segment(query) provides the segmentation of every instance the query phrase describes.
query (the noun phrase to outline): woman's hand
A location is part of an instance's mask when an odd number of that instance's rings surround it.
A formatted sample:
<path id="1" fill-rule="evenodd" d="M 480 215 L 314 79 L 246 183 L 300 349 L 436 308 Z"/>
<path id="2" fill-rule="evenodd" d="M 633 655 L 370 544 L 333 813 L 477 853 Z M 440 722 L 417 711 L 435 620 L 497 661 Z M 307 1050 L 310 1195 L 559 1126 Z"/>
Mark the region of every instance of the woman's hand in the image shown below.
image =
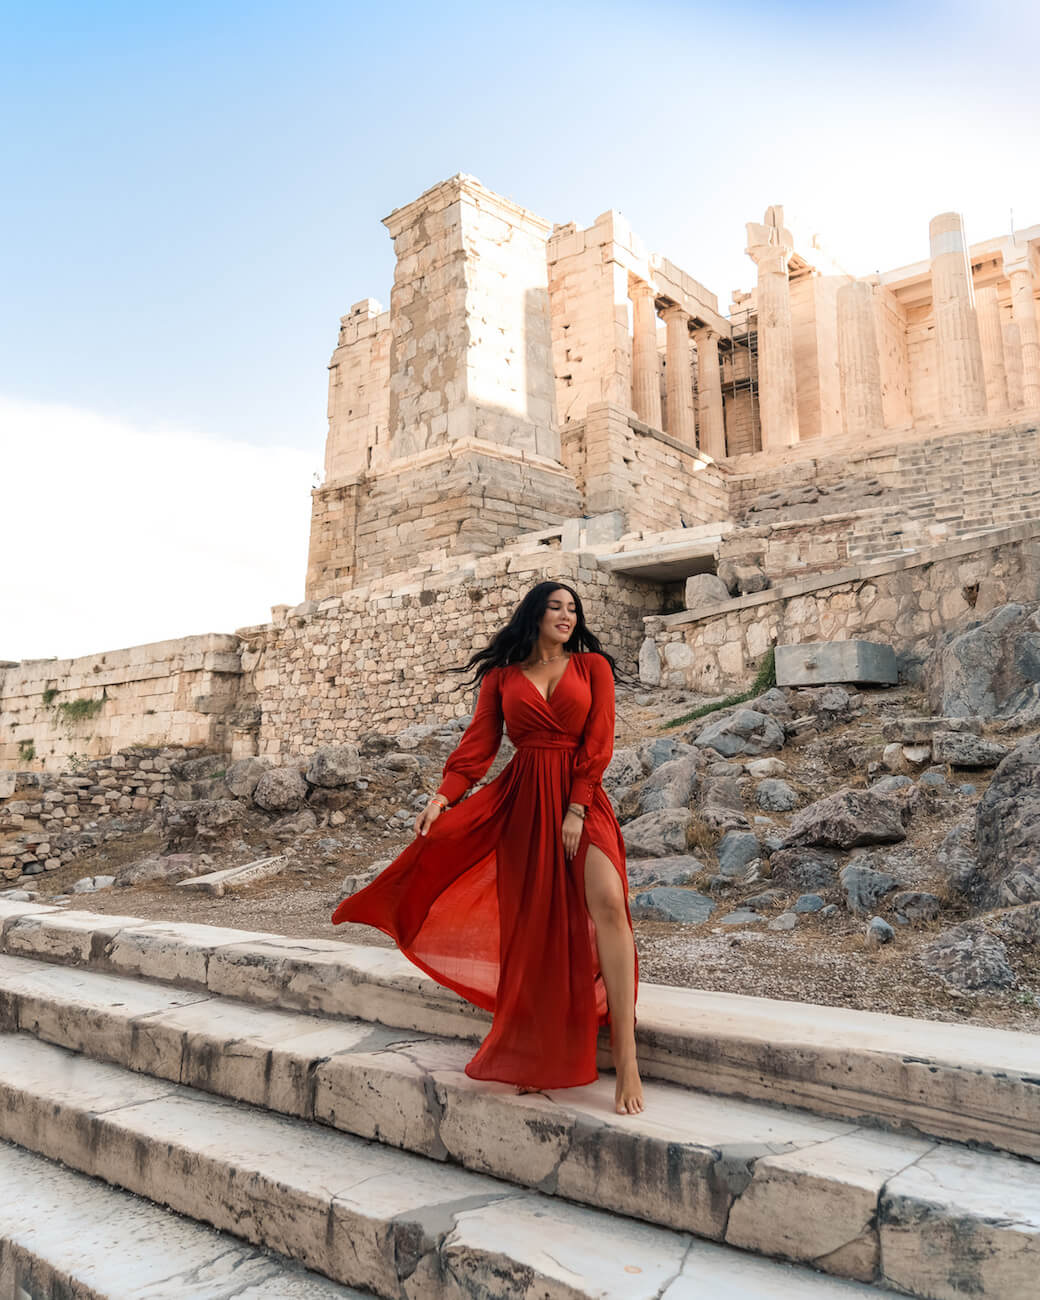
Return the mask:
<path id="1" fill-rule="evenodd" d="M 576 853 L 584 824 L 584 819 L 578 814 L 568 810 L 563 822 L 561 834 L 566 857 L 571 858 Z"/>
<path id="2" fill-rule="evenodd" d="M 425 836 L 433 823 L 442 812 L 444 806 L 441 801 L 432 797 L 417 816 L 414 827 L 416 836 Z"/>

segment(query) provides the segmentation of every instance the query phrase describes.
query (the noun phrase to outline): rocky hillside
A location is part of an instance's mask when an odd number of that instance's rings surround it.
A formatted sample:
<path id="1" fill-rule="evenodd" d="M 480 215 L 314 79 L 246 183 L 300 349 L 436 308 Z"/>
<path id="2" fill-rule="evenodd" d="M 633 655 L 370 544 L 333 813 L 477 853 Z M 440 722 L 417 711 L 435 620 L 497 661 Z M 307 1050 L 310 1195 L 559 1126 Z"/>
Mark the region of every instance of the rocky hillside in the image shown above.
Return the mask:
<path id="1" fill-rule="evenodd" d="M 604 781 L 623 826 L 643 979 L 1029 1028 L 1040 1025 L 1040 611 L 1009 604 L 937 645 L 917 684 L 861 691 L 838 685 L 809 689 L 772 689 L 746 703 L 693 718 L 688 694 L 618 687 L 618 743 Z M 17 774 L 0 805 L 0 846 L 22 874 L 10 883 L 18 895 L 59 902 L 88 892 L 92 909 L 368 942 L 386 940 L 360 927 L 331 928 L 327 915 L 339 897 L 358 888 L 410 840 L 413 824 L 465 722 L 433 719 L 391 735 L 373 732 L 287 767 L 252 758 L 228 765 L 220 756 L 137 750 L 65 777 Z M 264 879 L 198 892 L 178 883 L 265 857 Z M 489 780 L 513 753 L 507 739 Z"/>

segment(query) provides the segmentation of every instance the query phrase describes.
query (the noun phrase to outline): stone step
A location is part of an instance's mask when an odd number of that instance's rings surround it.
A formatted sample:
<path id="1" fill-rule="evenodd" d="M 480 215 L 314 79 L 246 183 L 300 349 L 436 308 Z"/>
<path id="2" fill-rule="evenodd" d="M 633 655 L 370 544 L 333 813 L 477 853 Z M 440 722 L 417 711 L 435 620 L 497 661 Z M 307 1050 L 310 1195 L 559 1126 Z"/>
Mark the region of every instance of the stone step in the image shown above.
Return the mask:
<path id="1" fill-rule="evenodd" d="M 637 1040 L 643 1077 L 673 1082 L 715 1094 L 794 1106 L 822 1115 L 872 1121 L 939 1138 L 987 1143 L 998 1149 L 1040 1160 L 1040 1078 L 1037 1071 L 1037 1038 L 1032 1034 L 701 990 L 642 984 L 639 991 Z M 395 950 L 319 940 L 292 940 L 275 935 L 78 912 L 0 901 L 0 950 L 12 955 L 132 976 L 273 1008 L 361 1020 L 475 1042 L 485 1035 L 489 1017 L 424 975 Z M 604 1044 L 600 1066 L 610 1065 Z"/>
<path id="2" fill-rule="evenodd" d="M 283 1254 L 335 1282 L 399 1300 L 459 1300 L 521 1296 L 568 1300 L 597 1297 L 628 1300 L 758 1297 L 869 1297 L 879 1290 L 672 1231 L 570 1203 L 418 1156 L 120 1069 L 18 1034 L 0 1037 L 0 1137 L 262 1248 Z M 949 1228 L 933 1197 L 926 1208 L 912 1180 L 891 1186 L 892 1224 L 884 1229 L 895 1287 L 917 1294 L 942 1295 L 932 1280 L 946 1270 L 946 1251 L 932 1249 L 923 1264 L 916 1254 Z M 966 1195 L 960 1233 L 989 1250 L 982 1267 L 989 1296 L 1010 1296 L 1006 1246 L 1021 1232 L 1018 1188 L 1005 1185 L 1005 1199 L 1017 1218 L 1014 1229 L 976 1227 L 977 1208 Z M 930 1292 L 918 1288 L 917 1275 L 927 1278 Z"/>
<path id="3" fill-rule="evenodd" d="M 134 1071 L 370 1139 L 575 1201 L 745 1248 L 791 1256 L 809 1263 L 836 1256 L 830 1271 L 868 1281 L 875 1275 L 879 1243 L 873 1211 L 891 1181 L 913 1163 L 943 1147 L 935 1141 L 908 1138 L 775 1106 L 717 1097 L 668 1084 L 646 1083 L 647 1115 L 638 1119 L 614 1114 L 612 1082 L 521 1097 L 508 1088 L 471 1081 L 462 1070 L 472 1048 L 455 1040 L 257 1007 L 147 982 L 0 956 L 0 1031 L 24 1031 L 45 1042 Z M 828 1211 L 805 1222 L 806 1208 L 822 1204 Z M 1040 1189 L 1040 1167 L 1029 1165 Z M 1024 1162 L 1005 1157 L 1012 1169 Z"/>
<path id="4" fill-rule="evenodd" d="M 246 1296 L 260 1300 L 364 1300 L 365 1293 L 338 1284 L 263 1250 L 16 1146 L 0 1142 L 0 1297 L 4 1300 L 33 1297 L 78 1300 L 97 1297 L 117 1297 L 121 1300 L 224 1300 Z"/>

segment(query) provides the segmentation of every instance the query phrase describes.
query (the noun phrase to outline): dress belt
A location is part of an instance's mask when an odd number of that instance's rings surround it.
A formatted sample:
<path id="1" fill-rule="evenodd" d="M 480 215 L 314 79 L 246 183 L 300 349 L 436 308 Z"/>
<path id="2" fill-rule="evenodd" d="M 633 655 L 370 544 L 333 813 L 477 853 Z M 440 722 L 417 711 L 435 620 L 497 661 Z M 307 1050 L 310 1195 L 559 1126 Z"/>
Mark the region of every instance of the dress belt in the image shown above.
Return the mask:
<path id="1" fill-rule="evenodd" d="M 552 749 L 568 751 L 574 751 L 578 749 L 581 742 L 579 738 L 546 729 L 526 733 L 522 740 L 516 743 L 516 748 L 520 750 L 527 749 Z"/>

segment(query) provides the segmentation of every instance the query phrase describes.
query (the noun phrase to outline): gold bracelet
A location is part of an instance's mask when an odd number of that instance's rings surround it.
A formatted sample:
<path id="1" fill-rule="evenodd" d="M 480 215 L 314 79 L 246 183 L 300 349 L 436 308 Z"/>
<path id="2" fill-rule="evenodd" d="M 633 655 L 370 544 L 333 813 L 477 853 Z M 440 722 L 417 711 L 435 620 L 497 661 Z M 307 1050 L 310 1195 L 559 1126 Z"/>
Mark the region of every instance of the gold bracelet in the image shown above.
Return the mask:
<path id="1" fill-rule="evenodd" d="M 573 812 L 583 820 L 585 820 L 587 813 L 587 809 L 581 805 L 572 803 L 568 805 L 568 811 Z"/>
<path id="2" fill-rule="evenodd" d="M 443 802 L 440 806 L 445 809 L 449 806 L 449 802 L 443 794 L 436 793 L 430 798 L 430 802 L 434 802 L 438 800 L 443 800 Z"/>

